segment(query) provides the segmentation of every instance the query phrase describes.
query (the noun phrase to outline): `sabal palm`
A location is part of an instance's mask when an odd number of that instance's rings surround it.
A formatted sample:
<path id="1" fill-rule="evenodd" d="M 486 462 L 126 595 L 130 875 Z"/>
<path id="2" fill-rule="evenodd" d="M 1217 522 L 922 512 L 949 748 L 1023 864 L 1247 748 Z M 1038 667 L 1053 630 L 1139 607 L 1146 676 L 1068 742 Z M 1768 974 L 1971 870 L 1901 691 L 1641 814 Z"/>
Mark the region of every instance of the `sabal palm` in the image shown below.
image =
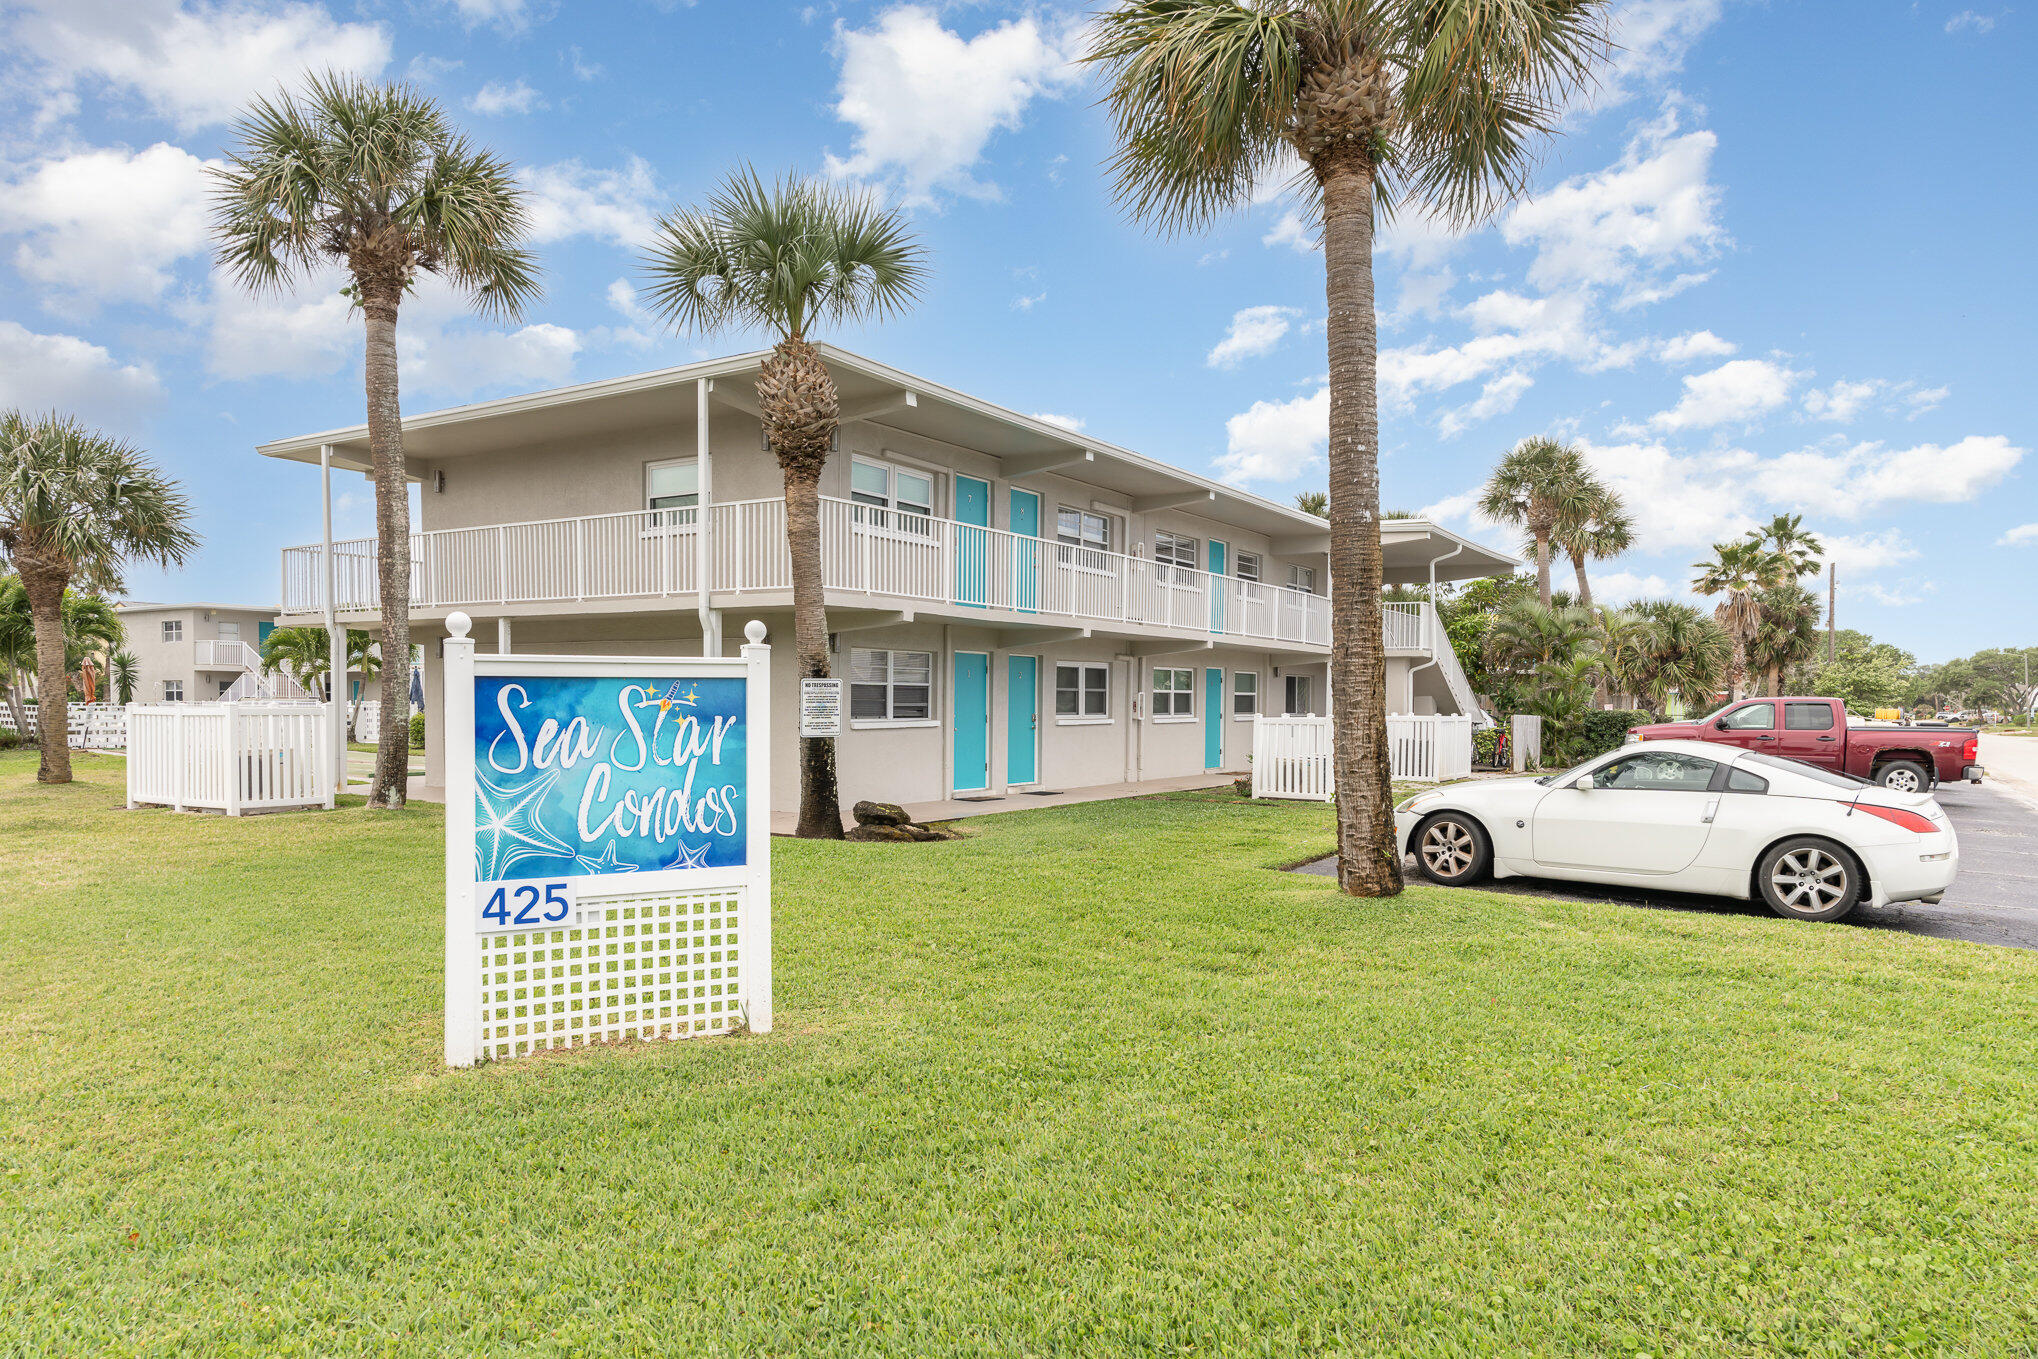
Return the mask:
<path id="1" fill-rule="evenodd" d="M 1636 696 L 1643 694 L 1642 682 L 1647 672 L 1650 655 L 1659 644 L 1659 628 L 1650 616 L 1634 608 L 1605 610 L 1597 615 L 1600 633 L 1601 663 L 1601 690 Z"/>
<path id="2" fill-rule="evenodd" d="M 1482 489 L 1478 509 L 1486 518 L 1525 529 L 1536 564 L 1540 602 L 1548 608 L 1552 601 L 1550 553 L 1553 540 L 1561 524 L 1581 518 L 1588 504 L 1595 483 L 1578 450 L 1551 438 L 1540 436 L 1524 439 L 1499 460 Z"/>
<path id="3" fill-rule="evenodd" d="M 365 324 L 366 421 L 375 487 L 383 654 L 409 655 L 410 525 L 400 410 L 396 328 L 401 302 L 422 274 L 436 274 L 464 293 L 482 315 L 515 320 L 538 293 L 535 257 L 521 244 L 526 225 L 525 195 L 508 163 L 459 134 L 439 102 L 403 84 L 375 84 L 335 73 L 310 79 L 302 95 L 255 100 L 233 128 L 237 145 L 216 173 L 213 215 L 219 265 L 251 292 L 276 290 L 332 264 L 344 265 Z M 404 802 L 409 758 L 407 678 L 395 667 L 383 680 L 380 698 L 383 722 L 369 806 L 396 807 Z"/>
<path id="4" fill-rule="evenodd" d="M 139 684 L 139 660 L 134 653 L 123 650 L 114 653 L 109 657 L 108 668 L 109 678 L 118 702 L 124 706 L 133 702 L 135 692 Z"/>
<path id="5" fill-rule="evenodd" d="M 1536 140 L 1555 127 L 1560 109 L 1604 48 L 1599 0 L 1122 0 L 1096 18 L 1090 60 L 1105 67 L 1118 148 L 1111 167 L 1128 211 L 1166 230 L 1193 229 L 1245 204 L 1295 156 L 1304 168 L 1294 181 L 1319 221 L 1326 269 L 1332 612 L 1331 687 L 1338 696 L 1333 759 L 1338 818 L 1340 887 L 1353 895 L 1389 895 L 1401 890 L 1385 729 L 1386 676 L 1381 642 L 1376 318 L 1372 259 L 1377 218 L 1397 202 L 1456 226 L 1469 226 L 1524 188 Z"/>
<path id="6" fill-rule="evenodd" d="M 1594 608 L 1586 562 L 1609 560 L 1630 550 L 1634 544 L 1634 522 L 1619 494 L 1588 473 L 1582 488 L 1582 496 L 1564 503 L 1551 536 L 1551 545 L 1567 554 L 1573 566 L 1578 588 L 1578 601 L 1587 609 Z"/>
<path id="7" fill-rule="evenodd" d="M 1811 661 L 1818 652 L 1818 627 L 1823 614 L 1818 596 L 1794 580 L 1764 589 L 1756 594 L 1757 623 L 1749 644 L 1749 662 L 1762 670 L 1766 678 L 1765 691 L 1772 696 L 1781 695 L 1783 672 Z"/>
<path id="8" fill-rule="evenodd" d="M 1713 559 L 1693 564 L 1698 574 L 1692 585 L 1698 594 L 1724 597 L 1715 610 L 1715 617 L 1726 630 L 1733 645 L 1728 676 L 1730 694 L 1737 698 L 1742 695 L 1749 649 L 1760 621 L 1760 610 L 1755 596 L 1779 570 L 1776 559 L 1756 540 L 1715 543 Z"/>
<path id="9" fill-rule="evenodd" d="M 292 626 L 275 628 L 261 641 L 260 666 L 264 674 L 285 673 L 307 692 L 318 692 L 330 674 L 329 638 L 323 628 Z M 367 677 L 380 672 L 376 637 L 366 630 L 348 629 L 344 635 L 348 670 Z M 335 698 L 335 691 L 327 689 L 327 699 Z"/>
<path id="10" fill-rule="evenodd" d="M 880 319 L 901 312 L 916 300 L 925 278 L 924 252 L 903 214 L 866 194 L 790 176 L 768 185 L 751 169 L 734 173 L 700 210 L 676 211 L 662 219 L 644 263 L 641 291 L 647 305 L 676 328 L 706 335 L 730 329 L 762 329 L 778 337 L 755 383 L 761 422 L 782 471 L 799 674 L 823 679 L 830 674 L 821 564 L 820 483 L 841 413 L 833 380 L 809 336 L 816 326 Z M 799 836 L 841 839 L 843 830 L 832 740 L 802 737 Z"/>
<path id="11" fill-rule="evenodd" d="M 132 560 L 146 560 L 168 567 L 181 566 L 199 542 L 188 525 L 189 505 L 178 485 L 164 476 L 133 445 L 88 430 L 71 418 L 53 415 L 32 418 L 13 410 L 0 413 L 0 548 L 20 578 L 33 623 L 37 664 L 41 758 L 38 777 L 42 782 L 69 782 L 72 777 L 67 739 L 69 654 L 63 604 L 73 581 L 91 592 L 119 590 L 123 569 Z"/>
<path id="12" fill-rule="evenodd" d="M 1706 703 L 1725 679 L 1732 659 L 1732 641 L 1721 624 L 1691 605 L 1668 601 L 1649 601 L 1635 606 L 1635 611 L 1647 618 L 1654 628 L 1650 647 L 1634 676 L 1640 693 L 1657 712 L 1665 710 L 1673 693 L 1688 702 Z"/>
<path id="13" fill-rule="evenodd" d="M 1776 586 L 1794 582 L 1820 569 L 1824 543 L 1814 534 L 1802 527 L 1802 515 L 1778 514 L 1766 526 L 1748 531 L 1746 537 L 1771 555 L 1771 573 L 1765 584 Z"/>
<path id="14" fill-rule="evenodd" d="M 1527 674 L 1544 663 L 1572 658 L 1596 649 L 1598 629 L 1592 614 L 1575 605 L 1548 609 L 1535 601 L 1521 601 L 1504 607 L 1495 617 L 1487 633 L 1485 644 L 1489 662 L 1497 668 Z"/>

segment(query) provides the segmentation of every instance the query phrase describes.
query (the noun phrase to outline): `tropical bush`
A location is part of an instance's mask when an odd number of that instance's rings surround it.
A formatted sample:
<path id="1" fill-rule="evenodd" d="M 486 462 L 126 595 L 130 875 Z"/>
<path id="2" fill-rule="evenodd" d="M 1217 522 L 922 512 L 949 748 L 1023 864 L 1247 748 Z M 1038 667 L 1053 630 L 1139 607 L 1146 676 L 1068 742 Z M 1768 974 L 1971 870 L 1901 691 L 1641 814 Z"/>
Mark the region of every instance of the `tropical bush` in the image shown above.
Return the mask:
<path id="1" fill-rule="evenodd" d="M 412 749 L 423 749 L 425 742 L 425 717 L 423 713 L 412 714 L 410 721 L 409 742 Z"/>
<path id="2" fill-rule="evenodd" d="M 1473 751 L 1474 763 L 1490 766 L 1499 765 L 1500 759 L 1499 749 L 1503 734 L 1502 727 L 1493 727 L 1475 731 L 1473 735 Z"/>
<path id="3" fill-rule="evenodd" d="M 1633 727 L 1650 723 L 1654 717 L 1644 710 L 1590 710 L 1583 715 L 1576 758 L 1581 760 L 1616 749 L 1624 743 L 1628 731 Z"/>

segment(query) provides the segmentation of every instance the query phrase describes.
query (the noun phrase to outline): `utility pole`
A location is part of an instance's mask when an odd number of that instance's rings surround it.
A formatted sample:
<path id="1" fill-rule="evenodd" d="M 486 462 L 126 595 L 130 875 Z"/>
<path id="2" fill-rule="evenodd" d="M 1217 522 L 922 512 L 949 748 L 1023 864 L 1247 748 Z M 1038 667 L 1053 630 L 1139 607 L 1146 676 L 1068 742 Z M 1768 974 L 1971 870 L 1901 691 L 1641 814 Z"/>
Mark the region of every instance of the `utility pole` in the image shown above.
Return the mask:
<path id="1" fill-rule="evenodd" d="M 1835 622 L 1834 611 L 1836 596 L 1835 584 L 1836 578 L 1836 564 L 1829 562 L 1828 568 L 1829 586 L 1828 609 L 1828 663 L 1833 665 L 1835 658 Z"/>

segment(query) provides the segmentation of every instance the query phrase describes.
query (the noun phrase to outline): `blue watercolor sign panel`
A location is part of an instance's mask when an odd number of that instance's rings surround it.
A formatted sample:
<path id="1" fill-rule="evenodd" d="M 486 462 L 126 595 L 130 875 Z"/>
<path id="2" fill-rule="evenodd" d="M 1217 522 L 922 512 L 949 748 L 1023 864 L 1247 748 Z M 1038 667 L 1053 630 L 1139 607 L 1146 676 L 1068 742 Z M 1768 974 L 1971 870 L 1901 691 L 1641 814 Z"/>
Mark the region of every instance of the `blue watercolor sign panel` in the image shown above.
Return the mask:
<path id="1" fill-rule="evenodd" d="M 746 685 L 741 678 L 626 679 L 614 677 L 480 676 L 475 679 L 475 882 L 568 878 L 633 872 L 744 867 L 748 824 Z"/>

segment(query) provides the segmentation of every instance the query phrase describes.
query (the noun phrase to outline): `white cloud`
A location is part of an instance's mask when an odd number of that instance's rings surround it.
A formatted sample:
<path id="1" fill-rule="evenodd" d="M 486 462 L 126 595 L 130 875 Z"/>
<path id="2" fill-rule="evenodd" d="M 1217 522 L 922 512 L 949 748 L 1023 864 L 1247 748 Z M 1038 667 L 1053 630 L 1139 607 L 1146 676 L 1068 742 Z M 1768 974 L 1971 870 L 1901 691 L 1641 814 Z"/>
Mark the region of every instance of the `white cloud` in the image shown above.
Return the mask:
<path id="1" fill-rule="evenodd" d="M 2038 521 L 2014 527 L 2006 532 L 1997 541 L 1997 546 L 2024 546 L 2038 544 Z"/>
<path id="2" fill-rule="evenodd" d="M 515 32 L 527 26 L 529 18 L 526 0 L 449 0 L 452 7 L 470 28 L 484 24 L 491 24 L 506 31 Z"/>
<path id="3" fill-rule="evenodd" d="M 207 302 L 184 308 L 186 325 L 205 328 L 207 370 L 216 377 L 237 380 L 273 375 L 306 378 L 331 375 L 358 358 L 363 341 L 351 302 L 338 291 L 348 282 L 343 271 L 333 266 L 279 294 L 252 295 L 216 273 Z"/>
<path id="4" fill-rule="evenodd" d="M 884 12 L 870 29 L 837 28 L 841 67 L 835 115 L 856 129 L 849 157 L 827 156 L 828 171 L 837 177 L 886 182 L 909 204 L 932 204 L 944 193 L 995 199 L 1001 195 L 996 185 L 973 175 L 991 138 L 999 131 L 1017 129 L 1034 98 L 1054 96 L 1079 77 L 1073 61 L 1080 33 L 1074 22 L 1052 27 L 1030 14 L 968 38 L 942 27 L 935 10 L 904 4 Z"/>
<path id="5" fill-rule="evenodd" d="M 1737 346 L 1708 330 L 1684 334 L 1662 342 L 1657 351 L 1657 357 L 1666 364 L 1679 364 L 1705 358 L 1724 357 L 1737 352 Z"/>
<path id="6" fill-rule="evenodd" d="M 1438 420 L 1439 431 L 1445 437 L 1453 437 L 1472 425 L 1512 410 L 1524 393 L 1533 386 L 1534 380 L 1525 373 L 1514 371 L 1497 376 L 1485 383 L 1479 397 L 1467 405 L 1444 413 Z"/>
<path id="7" fill-rule="evenodd" d="M 1011 304 L 1013 309 L 1025 312 L 1029 312 L 1037 305 L 1045 300 L 1047 293 L 1043 291 L 1036 294 L 1024 294 L 1015 296 Z"/>
<path id="8" fill-rule="evenodd" d="M 1827 388 L 1810 390 L 1805 394 L 1802 405 L 1806 413 L 1814 418 L 1841 423 L 1850 422 L 1885 385 L 1879 381 L 1856 381 L 1839 380 Z"/>
<path id="9" fill-rule="evenodd" d="M 1226 421 L 1228 450 L 1215 463 L 1220 477 L 1236 483 L 1256 481 L 1279 483 L 1291 481 L 1321 464 L 1328 439 L 1329 396 L 1327 386 L 1315 393 L 1281 402 L 1260 401 Z"/>
<path id="10" fill-rule="evenodd" d="M 1612 25 L 1613 52 L 1599 84 L 1583 101 L 1591 108 L 1605 109 L 1632 97 L 1639 87 L 1659 82 L 1680 70 L 1690 48 L 1720 19 L 1724 0 L 1631 0 L 1615 8 Z"/>
<path id="11" fill-rule="evenodd" d="M 1842 586 L 1839 591 L 1843 595 L 1862 597 L 1886 606 L 1901 607 L 1921 603 L 1935 591 L 1936 585 L 1930 581 L 1914 587 L 1902 585 L 1893 588 L 1871 581 L 1852 586 Z"/>
<path id="12" fill-rule="evenodd" d="M 1533 246 L 1536 252 L 1526 278 L 1538 288 L 1588 287 L 1616 290 L 1616 306 L 1668 295 L 1704 278 L 1692 273 L 1662 284 L 1661 275 L 1674 267 L 1704 260 L 1730 242 L 1718 220 L 1719 194 L 1708 178 L 1717 136 L 1704 130 L 1676 136 L 1681 110 L 1673 100 L 1662 115 L 1628 144 L 1620 161 L 1606 170 L 1569 179 L 1514 207 L 1499 224 L 1507 244 Z"/>
<path id="13" fill-rule="evenodd" d="M 1262 244 L 1269 246 L 1285 246 L 1305 255 L 1320 249 L 1316 231 L 1304 211 L 1294 208 L 1285 210 L 1275 224 L 1262 238 Z"/>
<path id="14" fill-rule="evenodd" d="M 36 333 L 11 320 L 0 320 L 0 408 L 18 407 L 31 411 L 61 410 L 95 423 L 117 422 L 154 403 L 162 396 L 162 387 L 153 368 L 146 363 L 123 364 L 101 346 L 70 335 Z"/>
<path id="15" fill-rule="evenodd" d="M 16 268 L 26 278 L 53 293 L 59 309 L 89 310 L 101 302 L 155 300 L 172 284 L 171 265 L 207 247 L 207 163 L 177 147 L 160 142 L 138 153 L 119 148 L 98 148 L 44 160 L 22 171 L 0 190 L 0 231 L 23 236 L 12 257 Z"/>
<path id="16" fill-rule="evenodd" d="M 1245 359 L 1269 353 L 1290 330 L 1293 318 L 1300 315 L 1299 309 L 1278 305 L 1261 305 L 1242 309 L 1234 313 L 1227 334 L 1208 353 L 1206 362 L 1209 367 L 1232 368 Z"/>
<path id="17" fill-rule="evenodd" d="M 1896 450 L 1876 441 L 1836 450 L 1805 449 L 1756 462 L 1752 479 L 1770 499 L 1789 504 L 1818 507 L 1852 519 L 1885 505 L 1911 506 L 1923 503 L 1960 503 L 1973 499 L 2014 471 L 2026 451 L 1998 436 L 1969 436 L 1951 445 L 1923 444 Z"/>
<path id="18" fill-rule="evenodd" d="M 1819 535 L 1824 548 L 1824 560 L 1836 566 L 1841 579 L 1852 581 L 1903 562 L 1918 558 L 1921 554 L 1900 529 L 1892 527 L 1878 532 L 1850 535 L 1823 533 Z"/>
<path id="19" fill-rule="evenodd" d="M 1750 421 L 1785 403 L 1795 382 L 1803 375 L 1771 360 L 1745 359 L 1731 361 L 1711 371 L 1683 378 L 1684 394 L 1675 407 L 1652 416 L 1649 424 L 1662 429 L 1683 430 Z"/>
<path id="20" fill-rule="evenodd" d="M 1913 418 L 1927 412 L 1941 404 L 1950 393 L 1950 386 L 1942 386 L 1926 389 L 1914 389 L 1904 392 L 1900 398 Z"/>
<path id="21" fill-rule="evenodd" d="M 1069 415 L 1045 412 L 1036 412 L 1031 415 L 1032 419 L 1067 430 L 1073 433 L 1078 433 L 1082 431 L 1086 423 L 1082 418 Z"/>
<path id="22" fill-rule="evenodd" d="M 571 376 L 575 357 L 582 347 L 581 338 L 571 329 L 551 323 L 535 323 L 513 331 L 469 330 L 431 334 L 398 331 L 403 387 L 409 392 L 462 394 L 507 385 L 546 386 L 561 384 Z"/>
<path id="23" fill-rule="evenodd" d="M 1472 301 L 1455 314 L 1479 333 L 1462 344 L 1438 347 L 1426 342 L 1381 351 L 1378 370 L 1382 402 L 1390 408 L 1408 409 L 1417 395 L 1488 377 L 1504 368 L 1520 370 L 1546 360 L 1563 358 L 1590 372 L 1630 363 L 1638 349 L 1610 345 L 1592 328 L 1590 298 L 1576 291 L 1535 298 L 1505 290 L 1494 290 Z"/>
<path id="24" fill-rule="evenodd" d="M 1641 574 L 1626 570 L 1601 573 L 1587 568 L 1595 602 L 1603 604 L 1620 604 L 1638 600 L 1678 599 L 1688 593 L 1682 586 L 1673 584 L 1657 574 Z M 1560 575 L 1555 577 L 1559 588 L 1567 588 L 1570 584 Z"/>
<path id="25" fill-rule="evenodd" d="M 522 175 L 529 193 L 530 240 L 542 245 L 580 235 L 604 238 L 621 247 L 637 248 L 649 243 L 656 226 L 658 191 L 649 163 L 633 154 L 622 167 L 610 170 L 591 169 L 575 159 L 533 168 Z"/>
<path id="26" fill-rule="evenodd" d="M 186 131 L 229 122 L 252 96 L 298 85 L 309 72 L 336 70 L 373 76 L 390 60 L 390 37 L 380 25 L 338 21 L 320 4 L 181 3 L 177 0 L 37 0 L 12 25 L 11 46 L 35 64 L 44 120 L 75 111 L 80 89 L 107 88 L 140 101 L 148 109 Z"/>
<path id="27" fill-rule="evenodd" d="M 579 45 L 568 46 L 561 58 L 569 65 L 575 77 L 582 81 L 593 81 L 604 73 L 604 65 L 587 59 Z"/>
<path id="28" fill-rule="evenodd" d="M 468 102 L 469 109 L 487 116 L 501 116 L 507 114 L 525 114 L 548 107 L 539 92 L 519 77 L 512 83 L 494 81 L 486 82 Z"/>
<path id="29" fill-rule="evenodd" d="M 1943 29 L 1949 34 L 1968 32 L 1979 34 L 1986 34 L 1992 31 L 1997 22 L 1997 17 L 1983 14 L 1973 10 L 1963 10 L 1948 18 Z"/>

